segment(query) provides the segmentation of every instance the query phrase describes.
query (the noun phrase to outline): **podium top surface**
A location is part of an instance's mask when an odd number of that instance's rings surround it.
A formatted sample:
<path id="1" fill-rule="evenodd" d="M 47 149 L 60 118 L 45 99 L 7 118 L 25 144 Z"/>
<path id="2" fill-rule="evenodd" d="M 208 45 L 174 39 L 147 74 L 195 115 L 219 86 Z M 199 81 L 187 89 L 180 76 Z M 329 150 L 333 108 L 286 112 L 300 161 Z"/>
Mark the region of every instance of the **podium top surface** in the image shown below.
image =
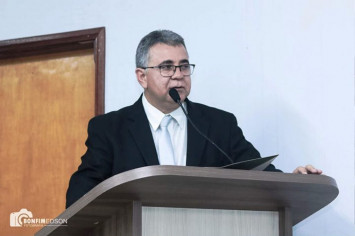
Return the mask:
<path id="1" fill-rule="evenodd" d="M 294 225 L 316 212 L 334 200 L 338 194 L 337 184 L 333 178 L 323 175 L 305 175 L 258 171 L 232 170 L 209 167 L 155 166 L 149 166 L 128 171 L 114 176 L 102 182 L 86 194 L 56 218 L 68 219 L 68 227 L 75 225 L 84 220 L 86 224 L 95 223 L 96 221 L 107 217 L 128 202 L 138 201 L 144 206 L 220 209 L 256 210 L 277 211 L 285 207 L 289 209 L 292 215 L 292 221 Z M 58 228 L 52 226 L 41 229 L 36 235 L 46 235 Z"/>

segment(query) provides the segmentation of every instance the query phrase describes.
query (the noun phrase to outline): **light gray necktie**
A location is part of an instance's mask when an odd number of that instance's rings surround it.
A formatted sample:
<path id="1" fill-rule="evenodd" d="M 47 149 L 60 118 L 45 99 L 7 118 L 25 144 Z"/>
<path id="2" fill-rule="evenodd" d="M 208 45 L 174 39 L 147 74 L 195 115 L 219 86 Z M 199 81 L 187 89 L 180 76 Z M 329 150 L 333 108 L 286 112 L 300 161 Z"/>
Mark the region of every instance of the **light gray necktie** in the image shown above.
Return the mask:
<path id="1" fill-rule="evenodd" d="M 159 157 L 160 165 L 176 165 L 174 157 L 174 155 L 172 143 L 169 131 L 168 130 L 168 126 L 170 122 L 171 122 L 173 118 L 169 115 L 166 115 L 162 120 L 160 124 L 160 132 L 158 144 L 159 152 Z"/>

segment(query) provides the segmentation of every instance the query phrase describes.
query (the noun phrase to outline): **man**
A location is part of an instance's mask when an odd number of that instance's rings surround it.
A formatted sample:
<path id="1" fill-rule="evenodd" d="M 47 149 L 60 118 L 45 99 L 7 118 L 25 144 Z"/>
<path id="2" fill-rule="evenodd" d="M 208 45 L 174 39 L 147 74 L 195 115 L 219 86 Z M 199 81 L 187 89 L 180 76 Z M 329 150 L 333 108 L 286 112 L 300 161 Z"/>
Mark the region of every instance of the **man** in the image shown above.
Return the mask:
<path id="1" fill-rule="evenodd" d="M 181 108 L 169 95 L 169 89 L 176 88 L 181 100 L 191 119 L 199 129 L 217 144 L 234 162 L 252 159 L 261 157 L 259 153 L 244 137 L 233 114 L 187 100 L 191 87 L 191 75 L 195 66 L 189 62 L 189 58 L 183 38 L 172 31 L 162 30 L 152 32 L 143 38 L 138 46 L 136 56 L 136 78 L 145 91 L 135 104 L 110 113 L 93 118 L 89 123 L 88 128 L 87 151 L 82 158 L 82 162 L 78 169 L 71 178 L 67 194 L 67 208 L 91 189 L 104 180 L 119 173 L 136 168 L 151 165 L 212 166 L 222 166 L 230 163 L 226 157 L 195 130 L 187 120 Z M 305 167 L 298 167 L 293 173 L 306 173 L 321 174 L 320 170 L 309 165 Z M 279 171 L 272 164 L 265 169 L 269 171 Z"/>

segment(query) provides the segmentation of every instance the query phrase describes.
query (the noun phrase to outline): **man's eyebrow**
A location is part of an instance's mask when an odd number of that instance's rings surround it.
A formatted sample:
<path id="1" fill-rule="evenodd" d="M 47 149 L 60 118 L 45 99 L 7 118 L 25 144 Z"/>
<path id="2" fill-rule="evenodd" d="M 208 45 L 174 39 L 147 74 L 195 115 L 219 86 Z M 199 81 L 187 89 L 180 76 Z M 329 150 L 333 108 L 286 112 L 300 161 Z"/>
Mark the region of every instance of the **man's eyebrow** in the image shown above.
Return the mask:
<path id="1" fill-rule="evenodd" d="M 184 59 L 180 61 L 179 64 L 189 64 L 189 60 L 188 59 Z"/>
<path id="2" fill-rule="evenodd" d="M 170 64 L 168 65 L 172 64 L 173 66 L 174 62 L 171 60 L 166 60 L 162 62 L 158 65 L 165 65 Z"/>
<path id="3" fill-rule="evenodd" d="M 166 60 L 162 62 L 158 65 L 174 65 L 174 61 L 170 60 Z M 187 59 L 182 59 L 184 60 L 180 60 L 179 63 L 180 64 L 188 64 L 189 62 L 189 60 Z"/>

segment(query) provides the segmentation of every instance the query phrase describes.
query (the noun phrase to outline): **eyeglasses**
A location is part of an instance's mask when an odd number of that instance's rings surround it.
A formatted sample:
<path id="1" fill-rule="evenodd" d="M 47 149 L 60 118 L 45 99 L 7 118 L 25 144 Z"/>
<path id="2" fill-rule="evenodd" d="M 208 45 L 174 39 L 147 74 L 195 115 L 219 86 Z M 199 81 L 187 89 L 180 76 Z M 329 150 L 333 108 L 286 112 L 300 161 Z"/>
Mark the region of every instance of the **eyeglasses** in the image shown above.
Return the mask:
<path id="1" fill-rule="evenodd" d="M 194 70 L 195 66 L 195 64 L 185 64 L 177 66 L 173 65 L 162 65 L 150 67 L 141 67 L 142 69 L 146 69 L 150 68 L 155 69 L 159 69 L 160 71 L 161 76 L 166 77 L 170 77 L 174 75 L 176 71 L 177 68 L 179 68 L 182 75 L 184 76 L 188 76 L 192 74 Z"/>

